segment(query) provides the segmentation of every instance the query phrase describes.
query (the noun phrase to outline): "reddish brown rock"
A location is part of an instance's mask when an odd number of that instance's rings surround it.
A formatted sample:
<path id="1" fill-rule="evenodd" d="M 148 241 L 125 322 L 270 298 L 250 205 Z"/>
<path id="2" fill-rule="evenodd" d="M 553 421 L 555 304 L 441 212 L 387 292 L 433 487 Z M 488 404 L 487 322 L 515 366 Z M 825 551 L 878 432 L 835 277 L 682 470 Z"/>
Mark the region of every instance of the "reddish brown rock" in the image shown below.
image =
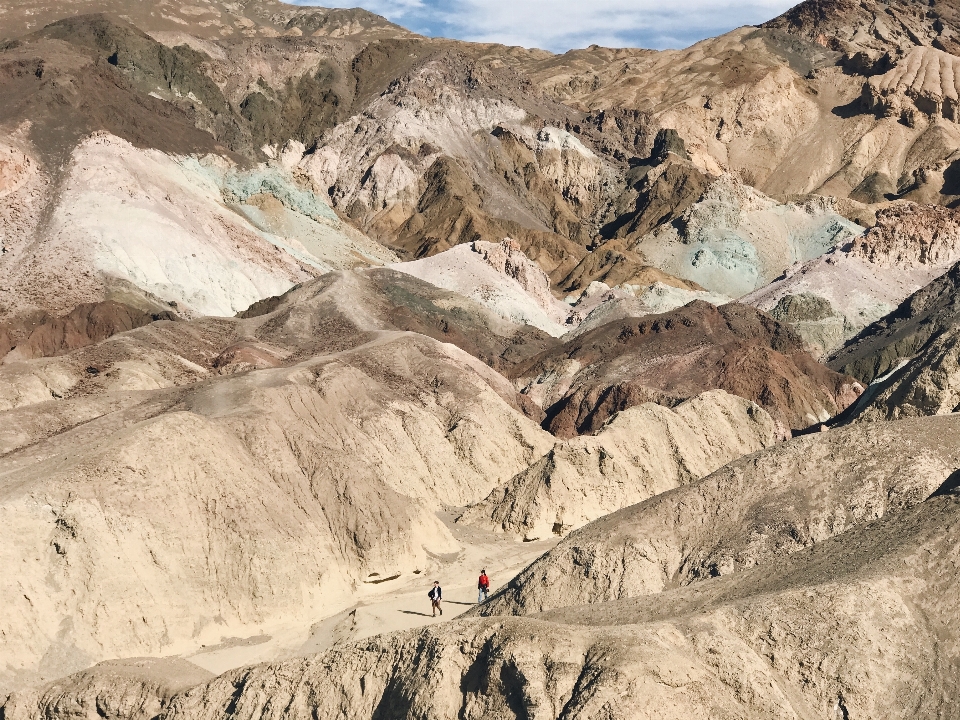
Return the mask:
<path id="1" fill-rule="evenodd" d="M 116 334 L 141 327 L 159 319 L 176 319 L 172 313 L 152 315 L 124 304 L 112 301 L 79 305 L 68 314 L 57 317 L 44 312 L 31 313 L 0 324 L 0 359 L 10 356 L 20 360 L 61 355 L 76 349 L 92 345 Z"/>
<path id="2" fill-rule="evenodd" d="M 718 308 L 705 302 L 695 301 L 677 310 L 643 318 L 629 318 L 612 322 L 532 359 L 515 373 L 528 393 L 539 394 L 547 413 L 546 428 L 562 438 L 596 431 L 616 412 L 649 400 L 670 406 L 710 389 L 720 389 L 757 402 L 776 419 L 785 435 L 823 421 L 841 411 L 858 397 L 863 388 L 852 378 L 837 373 L 824 366 L 803 350 L 802 341 L 792 330 L 753 308 L 732 303 Z M 556 380 L 565 376 L 569 383 Z"/>

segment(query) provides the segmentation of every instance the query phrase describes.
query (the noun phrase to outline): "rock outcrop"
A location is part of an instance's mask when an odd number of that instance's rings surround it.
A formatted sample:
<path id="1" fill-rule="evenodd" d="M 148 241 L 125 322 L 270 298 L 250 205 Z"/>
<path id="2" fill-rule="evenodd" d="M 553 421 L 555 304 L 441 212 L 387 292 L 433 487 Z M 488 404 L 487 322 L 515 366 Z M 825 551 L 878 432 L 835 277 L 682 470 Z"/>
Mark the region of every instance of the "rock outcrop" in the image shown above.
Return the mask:
<path id="1" fill-rule="evenodd" d="M 610 416 L 631 406 L 650 401 L 671 405 L 715 387 L 758 403 L 776 420 L 783 436 L 830 418 L 855 400 L 862 388 L 856 381 L 827 370 L 803 350 L 803 343 L 788 327 L 747 306 L 730 304 L 719 307 L 698 300 L 670 313 L 614 321 L 584 333 L 510 371 L 518 387 L 548 413 L 545 426 L 560 438 L 598 431 Z"/>
<path id="2" fill-rule="evenodd" d="M 802 293 L 795 295 L 783 295 L 769 312 L 773 318 L 790 326 L 803 340 L 806 347 L 817 359 L 822 359 L 828 355 L 830 351 L 844 344 L 850 333 L 847 319 L 833 308 L 829 301 L 822 297 L 809 293 Z"/>
<path id="3" fill-rule="evenodd" d="M 555 608 L 608 602 L 658 593 L 759 567 L 769 570 L 788 556 L 880 518 L 923 502 L 955 473 L 960 453 L 951 439 L 960 427 L 960 417 L 911 419 L 891 424 L 856 425 L 791 440 L 731 463 L 707 477 L 595 521 L 572 534 L 521 573 L 478 611 L 485 615 L 532 615 Z"/>
<path id="4" fill-rule="evenodd" d="M 571 328 L 566 335 L 567 340 L 613 321 L 632 317 L 636 318 L 671 311 L 698 300 L 719 306 L 732 302 L 732 297 L 706 291 L 680 288 L 657 281 L 649 285 L 622 284 L 611 288 L 604 283 L 594 282 L 581 293 L 568 296 L 567 302 L 572 302 Z"/>
<path id="5" fill-rule="evenodd" d="M 794 267 L 771 284 L 745 297 L 741 301 L 771 313 L 789 296 L 809 296 L 808 303 L 815 302 L 822 307 L 820 319 L 802 317 L 790 322 L 811 343 L 819 344 L 825 353 L 830 354 L 867 326 L 892 312 L 909 296 L 941 275 L 960 259 L 960 227 L 956 210 L 905 203 L 879 211 L 876 225 L 849 243 L 807 263 Z M 842 334 L 836 334 L 841 321 L 838 315 L 842 317 Z"/>
<path id="6" fill-rule="evenodd" d="M 934 119 L 941 118 L 955 122 L 960 121 L 960 95 L 957 83 L 960 78 L 960 57 L 932 47 L 913 47 L 888 73 L 871 78 L 864 88 L 864 99 L 868 107 L 881 115 L 903 119 L 910 124 L 917 124 L 917 114 L 922 114 Z"/>
<path id="7" fill-rule="evenodd" d="M 853 240 L 849 252 L 852 257 L 862 258 L 878 266 L 908 269 L 919 266 L 938 268 L 950 267 L 960 256 L 960 215 L 954 210 L 932 206 L 906 204 L 892 207 L 877 214 L 877 225 Z"/>
<path id="8" fill-rule="evenodd" d="M 527 541 L 566 533 L 600 517 L 673 488 L 694 481 L 730 461 L 776 443 L 779 436 L 774 421 L 757 404 L 716 390 L 695 397 L 672 409 L 651 403 L 633 407 L 616 414 L 597 434 L 557 443 L 545 456 L 495 490 L 480 503 L 468 508 L 457 521 L 521 536 Z"/>
<path id="9" fill-rule="evenodd" d="M 785 31 L 846 53 L 846 61 L 852 68 L 869 71 L 877 64 L 883 65 L 882 57 L 911 51 L 918 46 L 933 46 L 951 52 L 956 48 L 956 38 L 960 33 L 960 18 L 955 2 L 941 2 L 933 12 L 917 12 L 917 8 L 907 0 L 852 2 L 848 0 L 805 0 L 763 26 Z"/>
<path id="10" fill-rule="evenodd" d="M 97 717 L 113 720 L 153 720 L 177 693 L 211 679 L 212 674 L 185 660 L 178 658 L 134 658 L 101 662 L 90 669 L 8 699 L 3 708 L 6 717 L 15 718 L 33 717 L 40 714 L 62 717 L 90 718 Z"/>

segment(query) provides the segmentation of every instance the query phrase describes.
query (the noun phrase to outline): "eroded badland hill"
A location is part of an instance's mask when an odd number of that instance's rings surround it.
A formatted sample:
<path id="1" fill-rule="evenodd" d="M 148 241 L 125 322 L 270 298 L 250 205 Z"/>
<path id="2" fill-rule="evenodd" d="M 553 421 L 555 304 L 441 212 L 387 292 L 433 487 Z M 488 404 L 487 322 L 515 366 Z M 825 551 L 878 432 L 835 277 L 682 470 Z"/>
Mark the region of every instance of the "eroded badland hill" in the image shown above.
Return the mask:
<path id="1" fill-rule="evenodd" d="M 960 2 L 809 0 L 768 22 L 670 51 L 592 47 L 563 53 L 423 37 L 363 10 L 294 6 L 268 0 L 33 0 L 0 6 L 0 720 L 188 720 L 232 718 L 830 718 L 955 718 L 960 712 L 958 565 L 960 550 Z M 444 614 L 433 616 L 426 590 L 441 581 Z M 481 568 L 493 579 L 489 600 L 476 602 Z"/>

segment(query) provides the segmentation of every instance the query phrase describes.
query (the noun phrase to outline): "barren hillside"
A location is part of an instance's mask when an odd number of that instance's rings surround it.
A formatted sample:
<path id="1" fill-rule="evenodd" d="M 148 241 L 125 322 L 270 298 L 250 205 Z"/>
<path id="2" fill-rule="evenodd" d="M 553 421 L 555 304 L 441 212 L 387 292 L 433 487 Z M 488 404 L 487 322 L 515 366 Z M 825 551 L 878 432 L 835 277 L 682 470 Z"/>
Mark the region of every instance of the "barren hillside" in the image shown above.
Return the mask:
<path id="1" fill-rule="evenodd" d="M 588 47 L 564 53 L 420 36 L 367 11 L 240 1 L 0 0 L 0 615 L 0 720 L 219 720 L 229 718 L 803 718 L 955 718 L 960 712 L 956 571 L 960 452 L 957 284 L 960 265 L 960 14 L 951 2 L 809 0 L 758 27 L 743 27 L 674 51 Z M 477 594 L 481 569 L 492 579 L 490 599 Z M 438 605 L 426 596 L 436 580 L 444 590 Z"/>

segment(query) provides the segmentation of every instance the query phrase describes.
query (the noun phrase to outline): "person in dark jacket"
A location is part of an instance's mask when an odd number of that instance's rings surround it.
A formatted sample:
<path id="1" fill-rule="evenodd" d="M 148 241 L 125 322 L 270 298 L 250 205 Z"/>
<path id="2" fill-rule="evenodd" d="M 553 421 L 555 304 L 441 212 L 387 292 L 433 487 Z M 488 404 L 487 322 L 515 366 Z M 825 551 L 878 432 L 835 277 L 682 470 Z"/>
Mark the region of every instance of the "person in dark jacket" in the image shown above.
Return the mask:
<path id="1" fill-rule="evenodd" d="M 436 615 L 437 610 L 442 617 L 441 599 L 442 601 L 442 590 L 439 581 L 434 581 L 433 588 L 428 592 L 428 596 L 431 600 L 431 604 L 434 618 Z"/>
<path id="2" fill-rule="evenodd" d="M 488 598 L 489 587 L 490 583 L 488 576 L 486 574 L 485 569 L 482 569 L 478 581 L 478 604 L 479 604 Z"/>

